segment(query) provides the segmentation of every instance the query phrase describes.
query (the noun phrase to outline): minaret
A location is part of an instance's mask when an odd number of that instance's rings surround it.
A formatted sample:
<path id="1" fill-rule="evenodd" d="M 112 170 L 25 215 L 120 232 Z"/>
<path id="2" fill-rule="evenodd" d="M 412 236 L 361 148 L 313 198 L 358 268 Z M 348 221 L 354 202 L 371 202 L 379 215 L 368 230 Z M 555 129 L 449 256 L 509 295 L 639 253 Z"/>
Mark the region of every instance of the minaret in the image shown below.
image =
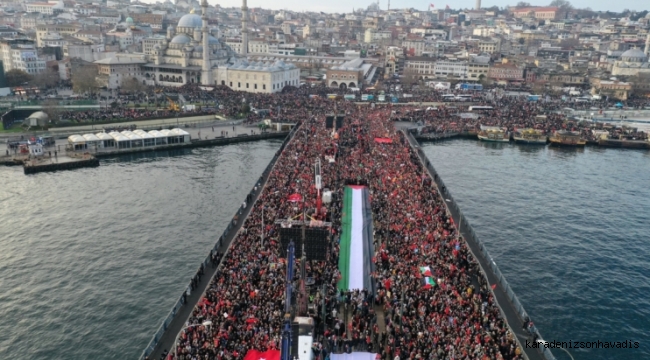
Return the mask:
<path id="1" fill-rule="evenodd" d="M 389 12 L 390 8 L 390 0 L 388 0 L 387 9 Z"/>
<path id="2" fill-rule="evenodd" d="M 645 53 L 647 57 L 650 57 L 650 32 L 647 36 L 645 46 Z"/>
<path id="3" fill-rule="evenodd" d="M 475 5 L 475 10 L 480 10 L 481 8 L 481 0 L 476 0 Z"/>
<path id="4" fill-rule="evenodd" d="M 247 0 L 243 0 L 242 9 L 242 30 L 241 28 L 242 37 L 241 54 L 242 54 L 245 59 L 248 53 L 248 28 L 247 24 L 248 20 L 248 15 Z"/>
<path id="5" fill-rule="evenodd" d="M 207 0 L 202 0 L 201 4 L 202 10 L 202 34 L 203 53 L 202 70 L 201 83 L 204 85 L 213 85 L 211 64 L 210 61 L 210 55 L 211 51 L 209 45 L 209 39 L 210 35 L 208 31 L 208 20 L 207 16 L 208 6 Z"/>

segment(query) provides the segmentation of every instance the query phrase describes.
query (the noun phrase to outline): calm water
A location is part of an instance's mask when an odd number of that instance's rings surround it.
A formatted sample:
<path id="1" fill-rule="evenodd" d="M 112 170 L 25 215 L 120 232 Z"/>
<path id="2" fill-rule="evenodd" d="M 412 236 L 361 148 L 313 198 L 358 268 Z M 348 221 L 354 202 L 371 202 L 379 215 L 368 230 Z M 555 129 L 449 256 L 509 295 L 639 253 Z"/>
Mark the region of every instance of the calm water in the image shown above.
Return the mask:
<path id="1" fill-rule="evenodd" d="M 97 168 L 24 176 L 21 168 L 0 167 L 0 318 L 0 359 L 132 359 L 138 357 L 218 237 L 280 145 L 280 140 L 253 143 L 144 156 L 129 156 L 105 161 Z"/>
<path id="2" fill-rule="evenodd" d="M 0 167 L 0 215 L 3 220 L 0 231 L 0 359 L 136 359 L 257 178 L 280 145 L 280 140 L 153 155 L 125 157 L 103 162 L 99 168 L 24 176 L 21 169 Z M 650 182 L 650 152 L 592 149 L 577 151 L 497 145 L 460 140 L 424 145 L 427 153 L 547 340 L 605 341 L 639 340 L 641 350 L 571 350 L 576 359 L 650 359 L 650 264 L 650 202 L 647 187 Z"/>
<path id="3" fill-rule="evenodd" d="M 569 341 L 639 341 L 640 349 L 570 350 L 575 359 L 650 359 L 650 247 L 650 152 L 590 148 L 578 150 L 482 143 L 468 140 L 456 140 L 423 145 L 425 152 L 438 171 L 477 233 L 488 249 L 546 340 Z M 558 349 L 554 354 L 560 359 L 569 358 Z"/>

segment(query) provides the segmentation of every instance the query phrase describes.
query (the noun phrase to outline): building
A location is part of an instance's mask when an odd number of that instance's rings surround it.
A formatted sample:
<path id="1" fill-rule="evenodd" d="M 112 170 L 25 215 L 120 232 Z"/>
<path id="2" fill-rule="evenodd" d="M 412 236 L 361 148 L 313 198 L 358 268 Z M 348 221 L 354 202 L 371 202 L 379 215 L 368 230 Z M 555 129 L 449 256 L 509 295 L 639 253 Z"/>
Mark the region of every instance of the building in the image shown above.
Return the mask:
<path id="1" fill-rule="evenodd" d="M 61 37 L 65 35 L 71 35 L 75 33 L 79 30 L 77 26 L 66 24 L 56 24 L 52 25 L 36 25 L 36 46 L 40 48 L 41 47 L 45 46 L 43 42 L 44 39 L 49 37 L 52 35 L 57 35 Z"/>
<path id="2" fill-rule="evenodd" d="M 217 38 L 219 32 L 217 28 L 208 29 L 207 16 L 207 2 L 203 0 L 202 5 L 204 17 L 202 17 L 192 12 L 181 17 L 176 26 L 168 26 L 166 38 L 144 39 L 143 43 L 153 46 L 143 57 L 144 63 L 136 62 L 142 68 L 135 77 L 149 85 L 181 86 L 185 84 L 221 85 L 228 86 L 235 90 L 263 93 L 279 92 L 287 85 L 298 86 L 300 82 L 300 70 L 293 64 L 278 60 L 249 61 L 243 58 L 238 58 L 233 50 L 224 42 Z M 115 86 L 117 79 L 108 79 L 111 86 Z M 125 63 L 127 70 L 135 60 L 131 59 L 131 63 Z"/>
<path id="3" fill-rule="evenodd" d="M 31 13 L 41 13 L 47 15 L 51 15 L 55 14 L 55 12 L 64 10 L 64 4 L 62 0 L 51 2 L 42 2 L 26 3 L 26 12 Z"/>
<path id="4" fill-rule="evenodd" d="M 401 67 L 404 62 L 404 50 L 399 47 L 388 46 L 386 50 L 384 62 L 384 67 L 385 71 L 384 74 L 386 77 L 391 76 L 398 73 L 403 70 Z"/>
<path id="5" fill-rule="evenodd" d="M 629 95 L 632 90 L 632 84 L 627 82 L 605 80 L 595 79 L 592 83 L 592 88 L 591 93 L 595 95 L 595 94 L 599 94 L 602 96 L 606 96 L 614 98 L 620 100 L 627 100 Z"/>
<path id="6" fill-rule="evenodd" d="M 490 58 L 486 56 L 475 56 L 471 57 L 467 67 L 467 78 L 473 80 L 480 80 L 489 76 Z"/>
<path id="7" fill-rule="evenodd" d="M 329 87 L 346 89 L 344 88 L 361 87 L 362 84 L 371 82 L 374 76 L 375 68 L 372 64 L 365 62 L 363 58 L 355 58 L 344 63 L 338 66 L 334 66 L 327 70 L 326 77 L 327 83 Z"/>
<path id="8" fill-rule="evenodd" d="M 22 70 L 33 75 L 45 71 L 45 61 L 39 58 L 37 50 L 32 39 L 19 39 L 6 39 L 0 40 L 0 52 L 1 54 L 5 72 L 15 69 Z"/>
<path id="9" fill-rule="evenodd" d="M 524 81 L 524 69 L 519 67 L 514 64 L 510 63 L 504 63 L 500 64 L 496 64 L 489 68 L 488 77 L 497 81 L 501 80 L 506 81 Z"/>
<path id="10" fill-rule="evenodd" d="M 619 60 L 615 61 L 612 70 L 612 75 L 617 76 L 635 76 L 641 74 L 650 74 L 650 64 L 648 61 L 648 57 L 645 53 L 638 49 L 631 49 L 624 52 L 621 56 Z"/>
<path id="11" fill-rule="evenodd" d="M 142 70 L 141 65 L 145 64 L 146 60 L 135 57 L 117 55 L 112 57 L 93 62 L 98 66 L 98 82 L 103 86 L 105 86 L 110 89 L 121 87 L 124 80 L 135 78 L 139 80 L 142 78 Z"/>
<path id="12" fill-rule="evenodd" d="M 468 64 L 466 61 L 450 60 L 443 60 L 441 61 L 437 61 L 434 67 L 435 76 L 439 78 L 444 77 L 452 77 L 462 79 L 466 79 L 468 75 Z"/>
<path id="13" fill-rule="evenodd" d="M 418 78 L 428 79 L 429 78 L 435 78 L 435 59 L 430 57 L 422 57 L 415 56 L 413 57 L 407 57 L 405 61 L 405 65 L 404 74 L 407 76 L 414 76 Z"/>
<path id="14" fill-rule="evenodd" d="M 511 10 L 514 17 L 519 18 L 533 18 L 543 20 L 558 20 L 560 12 L 558 7 L 526 7 L 524 8 L 516 8 Z"/>

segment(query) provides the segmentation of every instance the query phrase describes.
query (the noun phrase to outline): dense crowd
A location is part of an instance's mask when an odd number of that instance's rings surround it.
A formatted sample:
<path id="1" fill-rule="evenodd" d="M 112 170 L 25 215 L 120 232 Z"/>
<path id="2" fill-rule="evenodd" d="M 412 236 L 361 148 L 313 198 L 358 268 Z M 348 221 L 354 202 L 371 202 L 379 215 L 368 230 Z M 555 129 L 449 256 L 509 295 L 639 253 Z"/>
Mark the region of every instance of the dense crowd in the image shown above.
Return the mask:
<path id="1" fill-rule="evenodd" d="M 452 219 L 448 216 L 441 197 L 429 179 L 425 179 L 422 168 L 402 134 L 395 131 L 390 121 L 392 108 L 362 109 L 351 103 L 339 103 L 338 111 L 347 113 L 345 125 L 335 136 L 325 126 L 324 115 L 333 110 L 318 100 L 307 109 L 308 114 L 278 160 L 257 202 L 222 262 L 205 295 L 194 309 L 188 324 L 175 347 L 179 359 L 242 359 L 249 349 L 279 349 L 284 305 L 285 264 L 279 253 L 279 229 L 274 220 L 297 216 L 301 210 L 286 198 L 293 193 L 305 194 L 304 207 L 314 214 L 316 191 L 312 184 L 314 160 L 321 158 L 323 186 L 334 191 L 334 200 L 325 216 L 332 221 L 333 245 L 327 261 L 305 263 L 307 276 L 314 279 L 316 287 L 325 286 L 326 296 L 311 291 L 309 301 L 320 309 L 324 302 L 327 317 L 316 314 L 315 355 L 324 356 L 329 352 L 372 351 L 380 353 L 384 359 L 404 358 L 415 359 L 521 359 L 521 352 L 499 313 L 491 293 L 462 237 L 458 236 Z M 338 237 L 341 231 L 341 204 L 344 184 L 360 183 L 369 185 L 375 228 L 375 280 L 378 285 L 376 293 L 367 291 L 337 292 Z M 432 289 L 423 287 L 418 267 L 429 266 L 436 284 Z M 389 138 L 393 143 L 377 143 L 374 138 Z M 336 157 L 334 162 L 325 161 L 324 155 Z M 213 323 L 207 327 L 201 325 L 206 319 Z"/>

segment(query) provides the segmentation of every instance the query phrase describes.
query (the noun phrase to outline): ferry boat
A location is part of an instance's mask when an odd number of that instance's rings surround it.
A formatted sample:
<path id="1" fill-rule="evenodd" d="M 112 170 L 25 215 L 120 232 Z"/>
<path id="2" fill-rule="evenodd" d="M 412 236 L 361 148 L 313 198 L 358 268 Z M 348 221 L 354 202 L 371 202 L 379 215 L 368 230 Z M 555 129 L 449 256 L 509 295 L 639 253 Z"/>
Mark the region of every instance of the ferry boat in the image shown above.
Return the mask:
<path id="1" fill-rule="evenodd" d="M 542 133 L 542 131 L 534 129 L 528 129 L 520 130 L 516 130 L 513 135 L 514 140 L 516 143 L 545 145 L 547 143 L 547 139 L 546 135 Z"/>
<path id="2" fill-rule="evenodd" d="M 555 132 L 554 135 L 549 138 L 550 144 L 556 146 L 560 146 L 581 147 L 585 146 L 586 140 L 582 138 L 579 132 L 571 131 L 560 130 Z"/>
<path id="3" fill-rule="evenodd" d="M 502 129 L 498 127 L 490 126 L 485 126 L 481 125 L 481 130 L 478 134 L 479 141 L 480 140 L 491 142 L 509 142 L 509 137 L 506 132 Z"/>

